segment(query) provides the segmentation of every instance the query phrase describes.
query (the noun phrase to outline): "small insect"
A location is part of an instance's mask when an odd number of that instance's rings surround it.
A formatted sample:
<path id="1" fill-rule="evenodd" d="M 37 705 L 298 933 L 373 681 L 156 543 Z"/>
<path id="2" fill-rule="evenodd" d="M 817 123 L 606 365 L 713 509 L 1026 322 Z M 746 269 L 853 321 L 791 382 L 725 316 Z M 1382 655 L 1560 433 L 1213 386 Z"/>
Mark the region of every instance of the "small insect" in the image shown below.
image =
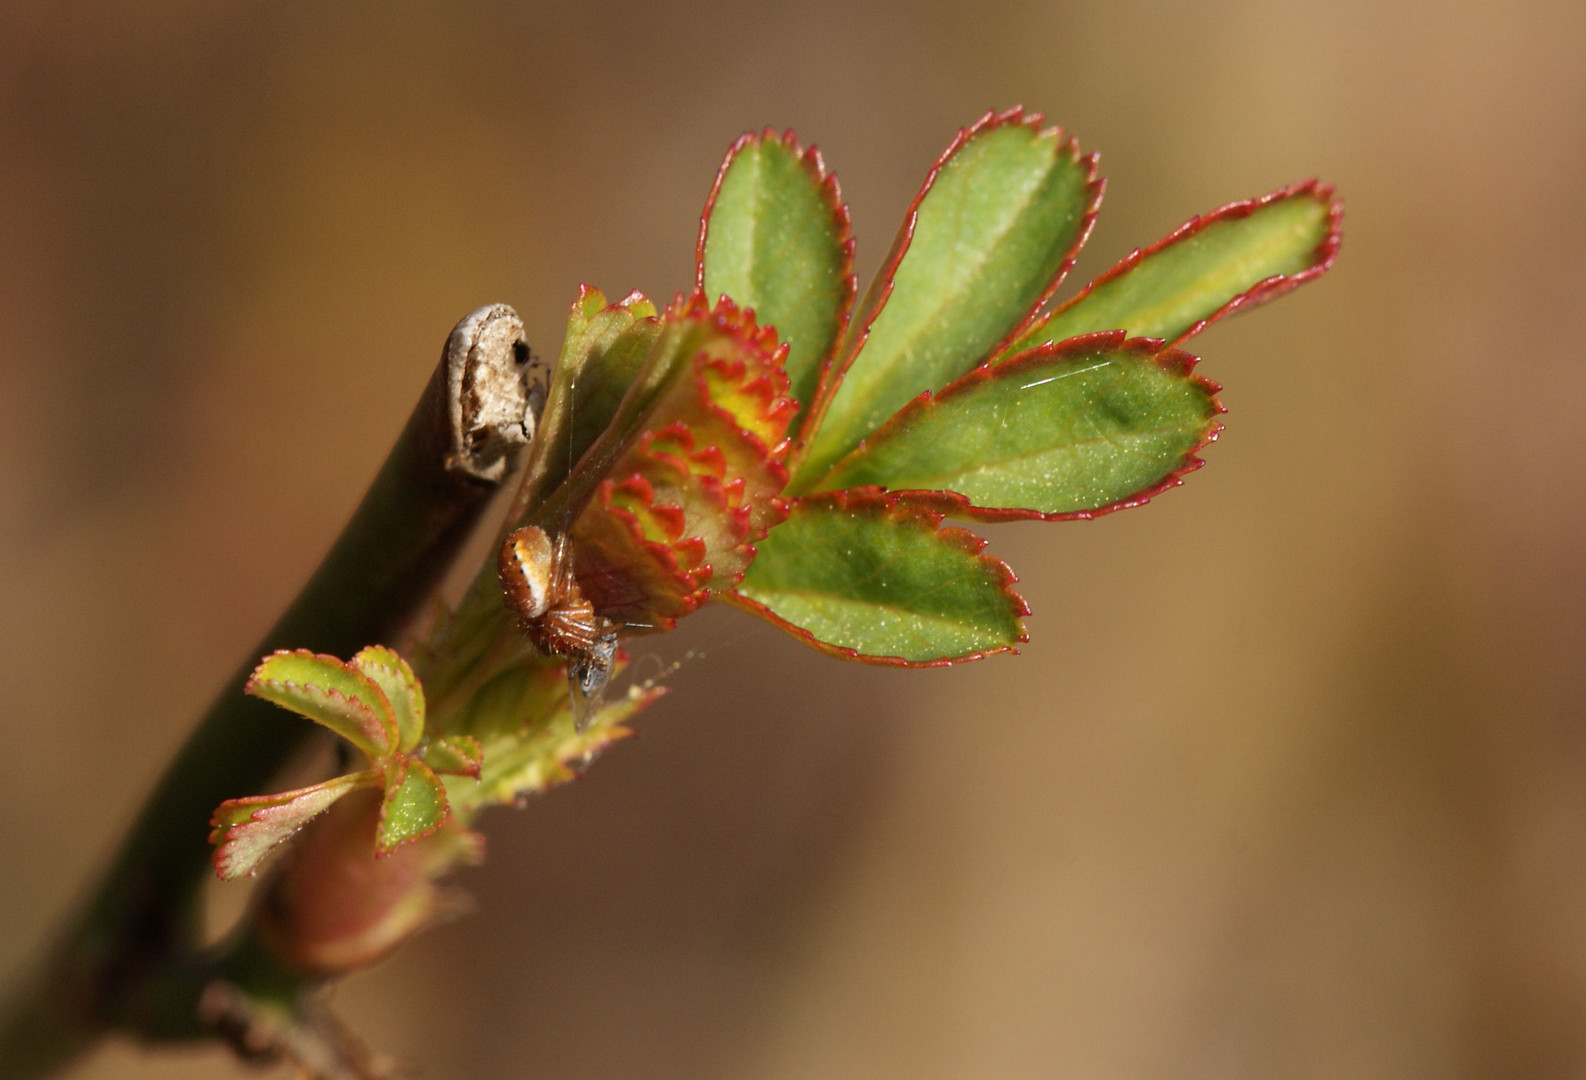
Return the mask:
<path id="1" fill-rule="evenodd" d="M 499 552 L 498 571 L 508 605 L 516 615 L 520 629 L 544 654 L 566 657 L 575 723 L 582 730 L 612 675 L 618 643 L 616 624 L 596 613 L 591 602 L 582 596 L 574 576 L 571 543 L 564 533 L 553 543 L 544 530 L 530 525 L 510 534 Z"/>

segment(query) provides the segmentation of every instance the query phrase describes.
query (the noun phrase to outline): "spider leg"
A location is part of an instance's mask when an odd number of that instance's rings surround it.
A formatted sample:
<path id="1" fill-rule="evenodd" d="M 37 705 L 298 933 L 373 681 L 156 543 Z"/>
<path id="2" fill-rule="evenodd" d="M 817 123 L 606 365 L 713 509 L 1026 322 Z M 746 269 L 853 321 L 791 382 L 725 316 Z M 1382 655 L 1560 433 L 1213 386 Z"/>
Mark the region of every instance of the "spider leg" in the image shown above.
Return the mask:
<path id="1" fill-rule="evenodd" d="M 567 598 L 576 594 L 576 585 L 573 573 L 573 560 L 570 536 L 566 533 L 560 533 L 557 537 L 553 557 L 553 574 L 555 594 L 558 600 Z"/>

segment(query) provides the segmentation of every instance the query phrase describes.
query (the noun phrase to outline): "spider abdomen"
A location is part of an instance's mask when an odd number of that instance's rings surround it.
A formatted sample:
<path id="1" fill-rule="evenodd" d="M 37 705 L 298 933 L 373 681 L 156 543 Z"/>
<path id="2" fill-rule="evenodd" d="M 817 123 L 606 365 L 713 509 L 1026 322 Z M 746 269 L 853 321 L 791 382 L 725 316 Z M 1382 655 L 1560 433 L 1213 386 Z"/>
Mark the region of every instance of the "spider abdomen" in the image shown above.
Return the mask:
<path id="1" fill-rule="evenodd" d="M 592 651 L 604 631 L 603 620 L 598 619 L 590 602 L 578 596 L 553 605 L 540 620 L 540 631 L 546 651 L 561 655 L 580 655 Z"/>

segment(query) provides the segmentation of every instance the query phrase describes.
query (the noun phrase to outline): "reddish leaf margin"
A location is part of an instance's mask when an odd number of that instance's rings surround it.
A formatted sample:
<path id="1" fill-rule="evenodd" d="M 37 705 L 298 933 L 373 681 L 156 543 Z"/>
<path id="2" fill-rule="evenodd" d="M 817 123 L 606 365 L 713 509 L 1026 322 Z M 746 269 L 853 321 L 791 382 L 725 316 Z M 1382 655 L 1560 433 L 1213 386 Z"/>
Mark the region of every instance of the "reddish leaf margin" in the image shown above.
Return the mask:
<path id="1" fill-rule="evenodd" d="M 755 141 L 777 141 L 795 155 L 822 193 L 837 227 L 836 235 L 843 258 L 844 288 L 840 304 L 841 316 L 832 341 L 817 363 L 817 378 L 809 409 L 813 408 L 827 379 L 831 367 L 842 349 L 852 317 L 857 293 L 857 278 L 853 270 L 855 246 L 849 211 L 842 197 L 840 185 L 836 175 L 829 171 L 817 146 L 803 147 L 791 127 L 779 135 L 768 125 L 760 133 L 746 132 L 731 145 L 718 170 L 702 211 L 696 248 L 696 292 L 703 294 L 705 283 L 705 255 L 710 219 L 727 172 L 736 157 L 746 146 Z M 804 418 L 798 421 L 801 430 L 809 426 L 809 411 L 805 410 Z M 936 175 L 934 167 L 927 182 Z"/>
<path id="2" fill-rule="evenodd" d="M 1026 111 L 1021 104 L 999 113 L 990 109 L 967 129 L 963 127 L 929 169 L 921 187 L 909 205 L 897 236 L 860 305 L 863 320 L 851 329 L 850 340 L 840 349 L 841 362 L 824 368 L 789 458 L 789 473 L 796 474 L 812 439 L 847 370 L 862 349 L 872 325 L 890 299 L 896 272 L 912 241 L 920 207 L 942 169 L 971 139 L 985 131 L 1017 123 L 1039 130 L 1045 114 Z M 1105 178 L 1097 176 L 1098 154 L 1079 155 L 1077 139 L 1070 135 L 1064 140 L 1061 126 L 1050 129 L 1061 141 L 1060 148 L 1086 167 L 1088 202 L 1082 223 L 1067 254 L 1056 270 L 1047 288 L 1035 299 L 1026 317 L 985 354 L 992 358 L 1029 330 L 1041 316 L 1041 310 L 1067 277 L 1094 228 L 1106 186 Z"/>
<path id="3" fill-rule="evenodd" d="M 753 556 L 753 544 L 786 516 L 786 505 L 777 494 L 787 482 L 785 429 L 795 410 L 781 365 L 787 347 L 777 341 L 774 327 L 759 325 L 753 312 L 724 297 L 712 306 L 700 289 L 675 298 L 664 317 L 670 324 L 692 319 L 710 323 L 739 346 L 761 357 L 762 363 L 752 369 L 743 358 L 696 353 L 681 359 L 675 385 L 659 394 L 571 527 L 578 555 L 579 586 L 600 613 L 638 632 L 672 629 L 676 619 L 696 609 L 717 589 L 716 578 L 734 585 Z M 656 486 L 669 478 L 674 489 L 691 488 L 696 502 L 709 503 L 716 522 L 689 521 L 684 505 L 657 502 Z M 662 535 L 647 537 L 641 513 Z M 712 550 L 709 540 L 732 541 L 725 549 Z M 720 397 L 712 392 L 713 383 L 725 389 Z"/>
<path id="4" fill-rule="evenodd" d="M 434 770 L 421 759 L 408 755 L 401 755 L 394 758 L 387 768 L 385 776 L 385 791 L 378 810 L 375 850 L 375 858 L 384 858 L 407 845 L 434 835 L 453 818 L 446 789 Z M 440 812 L 432 825 L 420 831 L 404 837 L 388 845 L 381 838 L 390 807 L 392 794 L 402 786 L 409 772 L 415 769 L 426 775 L 438 797 Z"/>
<path id="5" fill-rule="evenodd" d="M 1219 383 L 1192 373 L 1200 358 L 1167 346 L 1158 338 L 1126 338 L 1126 331 L 1108 330 L 1069 338 L 1062 342 L 1038 346 L 1003 360 L 980 366 L 936 393 L 925 392 L 909 402 L 853 452 L 860 453 L 871 440 L 881 437 L 891 429 L 907 423 L 909 416 L 972 388 L 979 383 L 1067 353 L 1078 355 L 1103 347 L 1124 349 L 1143 354 L 1163 367 L 1191 379 L 1211 395 L 1215 415 L 1226 415 L 1226 408 L 1217 396 L 1224 389 Z M 1183 484 L 1185 476 L 1206 464 L 1197 454 L 1217 439 L 1225 427 L 1215 420 L 1202 439 L 1186 452 L 1185 460 L 1163 479 L 1146 488 L 1104 506 L 1089 510 L 1048 513 L 1029 509 L 976 507 L 968 498 L 953 491 L 914 489 L 855 488 L 850 490 L 876 490 L 929 507 L 947 517 L 990 523 L 1023 520 L 1058 521 L 1087 520 L 1144 505 L 1159 494 Z"/>
<path id="6" fill-rule="evenodd" d="M 794 501 L 797 505 L 829 501 L 838 511 L 879 512 L 901 524 L 912 524 L 933 530 L 950 544 L 955 544 L 993 572 L 1016 617 L 1024 618 L 1032 614 L 1024 597 L 1013 588 L 1019 580 L 1010 566 L 999 558 L 983 553 L 989 541 L 966 529 L 941 524 L 948 512 L 942 507 L 956 505 L 936 498 L 945 492 L 888 492 L 878 487 L 858 487 L 808 495 Z M 1015 644 L 931 661 L 913 661 L 894 656 L 876 656 L 821 641 L 806 630 L 782 618 L 765 606 L 734 589 L 716 594 L 716 598 L 763 619 L 821 653 L 842 659 L 880 666 L 911 668 L 934 668 L 974 661 L 1001 653 L 1018 654 Z M 1018 643 L 1028 642 L 1028 630 L 1022 627 Z"/>
<path id="7" fill-rule="evenodd" d="M 1081 301 L 1095 289 L 1127 273 L 1145 259 L 1168 247 L 1192 237 L 1211 225 L 1225 221 L 1239 220 L 1271 204 L 1302 195 L 1309 195 L 1328 204 L 1328 229 L 1314 252 L 1312 265 L 1297 273 L 1270 277 L 1239 294 L 1176 337 L 1166 342 L 1169 348 L 1181 344 L 1220 319 L 1279 297 L 1327 272 L 1335 261 L 1342 242 L 1343 200 L 1335 197 L 1332 185 L 1311 177 L 1252 199 L 1237 201 L 1190 219 L 1159 240 L 1146 247 L 1136 249 L 1042 319 L 1053 318 Z"/>

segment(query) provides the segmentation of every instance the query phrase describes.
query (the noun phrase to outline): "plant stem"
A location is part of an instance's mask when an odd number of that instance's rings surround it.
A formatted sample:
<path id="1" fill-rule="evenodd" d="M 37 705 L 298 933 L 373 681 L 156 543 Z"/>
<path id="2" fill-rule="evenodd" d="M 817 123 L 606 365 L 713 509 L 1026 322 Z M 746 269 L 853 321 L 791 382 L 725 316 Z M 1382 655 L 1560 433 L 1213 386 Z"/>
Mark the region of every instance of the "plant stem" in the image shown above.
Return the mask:
<path id="1" fill-rule="evenodd" d="M 510 309 L 500 305 L 475 312 L 458 324 L 415 410 L 349 524 L 292 605 L 234 674 L 155 788 L 114 862 L 85 905 L 0 1015 L 0 1080 L 43 1077 L 68 1063 L 109 1029 L 119 1029 L 151 1042 L 201 1038 L 213 1034 L 199 1019 L 198 1001 L 208 977 L 198 944 L 201 884 L 211 871 L 206 822 L 221 800 L 262 790 L 317 728 L 243 692 L 243 685 L 261 655 L 285 647 L 348 656 L 367 644 L 393 639 L 439 584 L 511 463 L 502 461 L 532 436 L 531 368 L 520 322 Z"/>

